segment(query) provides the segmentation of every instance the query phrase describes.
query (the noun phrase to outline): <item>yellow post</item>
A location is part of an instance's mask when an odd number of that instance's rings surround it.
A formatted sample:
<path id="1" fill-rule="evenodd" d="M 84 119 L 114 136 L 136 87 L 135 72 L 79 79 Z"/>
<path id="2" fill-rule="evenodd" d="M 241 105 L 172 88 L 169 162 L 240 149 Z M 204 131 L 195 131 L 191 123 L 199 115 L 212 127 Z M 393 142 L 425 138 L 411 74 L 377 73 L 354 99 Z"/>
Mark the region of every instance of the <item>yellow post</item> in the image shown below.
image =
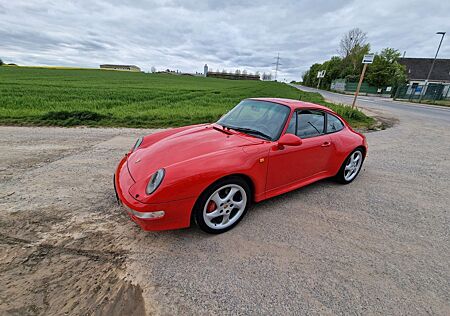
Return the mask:
<path id="1" fill-rule="evenodd" d="M 357 97 L 359 93 L 360 88 L 363 81 L 366 70 L 368 64 L 366 63 L 364 63 L 364 64 L 360 78 L 357 88 L 355 92 L 354 100 L 353 101 L 352 106 L 352 110 L 355 106 Z"/>

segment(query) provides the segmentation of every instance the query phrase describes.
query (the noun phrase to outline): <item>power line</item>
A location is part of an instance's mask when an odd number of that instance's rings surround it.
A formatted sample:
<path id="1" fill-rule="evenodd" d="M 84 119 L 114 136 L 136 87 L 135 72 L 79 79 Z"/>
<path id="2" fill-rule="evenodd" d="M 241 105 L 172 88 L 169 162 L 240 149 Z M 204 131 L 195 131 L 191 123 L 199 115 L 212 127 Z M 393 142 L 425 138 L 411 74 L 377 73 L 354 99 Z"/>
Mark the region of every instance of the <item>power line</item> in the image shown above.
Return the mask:
<path id="1" fill-rule="evenodd" d="M 279 68 L 280 65 L 282 65 L 280 62 L 280 54 L 278 53 L 277 57 L 273 57 L 276 58 L 276 63 L 273 63 L 273 65 L 276 65 L 275 72 L 275 82 L 277 79 L 277 75 Z"/>

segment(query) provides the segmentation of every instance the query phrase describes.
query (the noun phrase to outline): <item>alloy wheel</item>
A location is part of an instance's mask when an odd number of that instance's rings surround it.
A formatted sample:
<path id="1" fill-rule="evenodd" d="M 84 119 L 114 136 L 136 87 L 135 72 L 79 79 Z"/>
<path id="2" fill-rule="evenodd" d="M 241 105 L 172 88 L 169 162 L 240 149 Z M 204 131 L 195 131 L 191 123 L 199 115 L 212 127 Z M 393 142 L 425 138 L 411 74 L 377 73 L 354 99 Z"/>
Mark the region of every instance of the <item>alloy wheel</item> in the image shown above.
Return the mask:
<path id="1" fill-rule="evenodd" d="M 361 151 L 357 150 L 356 150 L 349 157 L 345 166 L 344 173 L 344 178 L 346 181 L 350 181 L 354 179 L 358 173 L 361 167 L 362 163 L 362 155 Z"/>
<path id="2" fill-rule="evenodd" d="M 203 211 L 203 218 L 207 226 L 213 229 L 224 229 L 234 224 L 243 214 L 247 204 L 247 194 L 243 187 L 236 184 L 228 184 L 221 187 L 211 194 L 204 206 Z"/>

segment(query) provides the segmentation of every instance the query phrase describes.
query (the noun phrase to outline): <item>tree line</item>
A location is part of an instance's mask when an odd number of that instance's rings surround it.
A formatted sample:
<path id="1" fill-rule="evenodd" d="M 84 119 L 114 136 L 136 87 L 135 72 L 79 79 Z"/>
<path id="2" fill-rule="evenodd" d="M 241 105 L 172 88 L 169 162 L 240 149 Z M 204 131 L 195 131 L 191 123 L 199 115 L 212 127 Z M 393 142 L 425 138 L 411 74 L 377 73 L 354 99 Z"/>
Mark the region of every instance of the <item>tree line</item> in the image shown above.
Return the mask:
<path id="1" fill-rule="evenodd" d="M 303 85 L 316 87 L 319 81 L 317 77 L 317 72 L 325 70 L 326 72 L 320 83 L 320 87 L 329 89 L 332 81 L 336 79 L 346 79 L 347 82 L 357 82 L 363 67 L 362 60 L 364 55 L 370 53 L 370 43 L 367 42 L 367 34 L 358 28 L 354 28 L 344 35 L 340 42 L 338 50 L 339 56 L 335 56 L 321 64 L 316 62 L 302 75 Z M 406 82 L 407 77 L 405 67 L 397 62 L 401 56 L 398 50 L 391 48 L 385 48 L 380 52 L 375 54 L 374 62 L 367 69 L 364 81 L 370 85 L 379 88 L 389 86 L 397 86 Z"/>

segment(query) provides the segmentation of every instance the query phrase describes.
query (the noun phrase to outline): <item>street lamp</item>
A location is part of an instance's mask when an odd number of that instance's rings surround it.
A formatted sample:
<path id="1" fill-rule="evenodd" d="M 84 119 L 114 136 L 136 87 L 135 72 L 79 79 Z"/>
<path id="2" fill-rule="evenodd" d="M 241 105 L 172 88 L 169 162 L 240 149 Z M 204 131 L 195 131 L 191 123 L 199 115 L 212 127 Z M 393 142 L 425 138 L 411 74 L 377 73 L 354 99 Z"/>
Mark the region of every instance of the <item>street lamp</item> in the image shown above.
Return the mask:
<path id="1" fill-rule="evenodd" d="M 426 80 L 425 79 L 425 84 L 421 92 L 419 99 L 419 103 L 420 103 L 423 97 L 424 92 L 428 85 L 428 81 L 431 75 L 436 60 L 442 43 L 444 37 L 446 33 L 447 32 L 438 32 L 435 34 L 442 35 L 437 51 L 435 56 L 428 74 Z"/>

